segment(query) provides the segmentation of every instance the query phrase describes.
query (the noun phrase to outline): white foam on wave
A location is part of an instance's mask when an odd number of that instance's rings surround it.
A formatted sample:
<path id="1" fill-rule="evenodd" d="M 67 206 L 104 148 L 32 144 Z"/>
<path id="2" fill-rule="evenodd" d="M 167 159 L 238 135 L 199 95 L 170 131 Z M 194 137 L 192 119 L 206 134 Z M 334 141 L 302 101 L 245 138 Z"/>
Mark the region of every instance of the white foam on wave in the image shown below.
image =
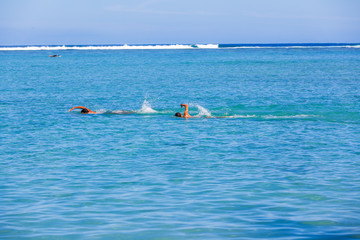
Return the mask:
<path id="1" fill-rule="evenodd" d="M 157 111 L 151 108 L 151 106 L 149 102 L 146 99 L 143 101 L 142 108 L 139 110 L 135 112 L 140 113 L 144 113 L 142 114 L 149 113 L 157 113 Z"/>
<path id="2" fill-rule="evenodd" d="M 360 45 L 346 45 L 348 46 L 344 46 L 347 48 L 360 48 Z"/>
<path id="3" fill-rule="evenodd" d="M 219 48 L 219 45 L 217 44 L 197 44 L 195 45 L 197 48 L 208 49 L 215 49 Z"/>
<path id="4" fill-rule="evenodd" d="M 67 47 L 64 45 L 62 46 L 34 46 L 16 47 L 0 47 L 0 51 L 27 51 L 44 50 L 65 50 L 69 47 Z"/>
<path id="5" fill-rule="evenodd" d="M 193 45 L 185 44 L 158 45 L 130 45 L 124 44 L 126 45 L 120 45 L 98 46 L 64 46 L 66 45 L 58 46 L 22 46 L 0 47 L 0 51 L 34 51 L 41 50 L 45 51 L 56 50 L 125 50 L 150 49 L 148 50 L 155 49 L 153 50 L 160 49 L 195 49 L 199 48 L 204 49 L 211 49 L 218 48 L 218 44 L 197 44 Z"/>
<path id="6" fill-rule="evenodd" d="M 336 45 L 318 46 L 299 46 L 293 45 L 295 46 L 239 46 L 229 47 L 225 47 L 225 49 L 317 49 L 336 48 L 360 48 L 360 45 Z"/>
<path id="7" fill-rule="evenodd" d="M 328 48 L 333 46 L 235 46 L 233 47 L 224 47 L 227 49 L 298 49 L 315 48 Z M 339 46 L 342 47 L 346 47 L 344 46 Z M 338 46 L 334 46 L 332 47 L 336 47 Z"/>
<path id="8" fill-rule="evenodd" d="M 77 46 L 68 46 L 64 45 L 54 46 L 0 46 L 0 51 L 34 51 L 41 50 L 45 51 L 64 50 L 140 50 L 145 49 L 143 50 L 170 49 L 300 49 L 323 48 L 360 48 L 360 45 L 352 45 L 346 44 L 342 45 L 296 45 L 261 46 L 262 45 L 256 46 L 257 45 L 249 46 L 226 46 L 226 44 L 220 47 L 219 44 L 168 44 L 146 45 L 131 45 L 126 44 L 122 45 L 99 45 Z"/>

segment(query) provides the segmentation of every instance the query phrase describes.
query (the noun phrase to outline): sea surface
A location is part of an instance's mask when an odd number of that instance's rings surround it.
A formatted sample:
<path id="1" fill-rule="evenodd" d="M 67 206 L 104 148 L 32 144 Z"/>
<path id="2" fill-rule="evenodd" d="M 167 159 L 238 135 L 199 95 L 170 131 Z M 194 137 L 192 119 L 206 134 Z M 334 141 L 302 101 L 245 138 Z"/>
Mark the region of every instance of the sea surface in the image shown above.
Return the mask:
<path id="1" fill-rule="evenodd" d="M 0 52 L 0 239 L 82 239 L 182 239 L 360 239 L 360 44 L 308 44 L 231 45 L 198 45 L 28 46 L 1 46 Z M 189 104 L 191 119 L 172 117 L 177 112 L 184 112 L 179 104 Z M 73 106 L 84 106 L 101 114 L 82 114 L 78 111 L 68 112 Z M 135 114 L 121 114 L 124 109 Z M 54 58 L 47 56 L 55 54 L 62 56 Z"/>

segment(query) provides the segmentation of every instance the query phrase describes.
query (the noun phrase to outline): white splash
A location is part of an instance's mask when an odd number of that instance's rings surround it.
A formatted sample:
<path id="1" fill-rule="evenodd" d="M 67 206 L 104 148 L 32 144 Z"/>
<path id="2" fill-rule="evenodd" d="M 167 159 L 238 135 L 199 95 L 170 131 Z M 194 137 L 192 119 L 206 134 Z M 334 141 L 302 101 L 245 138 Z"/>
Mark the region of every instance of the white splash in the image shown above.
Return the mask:
<path id="1" fill-rule="evenodd" d="M 136 112 L 140 113 L 157 113 L 157 111 L 151 108 L 151 106 L 149 102 L 145 99 L 142 105 L 142 108 Z"/>
<path id="2" fill-rule="evenodd" d="M 198 108 L 199 112 L 196 116 L 202 116 L 211 117 L 211 114 L 209 110 L 203 107 L 198 104 L 196 104 L 194 105 Z"/>
<path id="3" fill-rule="evenodd" d="M 103 114 L 109 112 L 109 110 L 104 109 L 103 109 L 96 110 L 96 113 L 99 114 Z"/>

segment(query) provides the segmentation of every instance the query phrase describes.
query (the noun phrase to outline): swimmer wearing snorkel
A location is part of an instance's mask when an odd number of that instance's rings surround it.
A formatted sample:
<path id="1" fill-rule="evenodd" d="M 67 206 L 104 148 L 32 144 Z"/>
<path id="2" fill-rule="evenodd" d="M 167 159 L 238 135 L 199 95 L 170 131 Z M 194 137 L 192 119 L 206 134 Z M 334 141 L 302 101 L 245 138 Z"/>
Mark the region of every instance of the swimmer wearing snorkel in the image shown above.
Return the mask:
<path id="1" fill-rule="evenodd" d="M 69 112 L 75 109 L 82 109 L 81 112 L 83 114 L 97 114 L 97 112 L 91 110 L 85 107 L 81 106 L 77 106 L 72 108 L 69 110 Z"/>
<path id="2" fill-rule="evenodd" d="M 185 107 L 185 109 L 184 114 L 182 114 L 179 112 L 178 112 L 173 116 L 184 118 L 189 118 L 193 117 L 188 113 L 188 104 L 181 104 L 181 108 L 184 107 Z"/>

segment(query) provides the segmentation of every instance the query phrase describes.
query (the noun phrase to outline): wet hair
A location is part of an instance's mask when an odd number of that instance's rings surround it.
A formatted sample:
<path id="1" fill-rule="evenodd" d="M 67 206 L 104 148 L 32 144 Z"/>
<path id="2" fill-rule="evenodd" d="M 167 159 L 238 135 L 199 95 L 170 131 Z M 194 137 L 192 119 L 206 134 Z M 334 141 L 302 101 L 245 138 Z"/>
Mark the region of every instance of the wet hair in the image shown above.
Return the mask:
<path id="1" fill-rule="evenodd" d="M 81 112 L 81 113 L 86 114 L 90 112 L 86 109 L 82 109 Z"/>
<path id="2" fill-rule="evenodd" d="M 182 114 L 179 112 L 177 112 L 177 114 L 176 112 L 174 116 L 178 117 L 182 117 Z"/>

